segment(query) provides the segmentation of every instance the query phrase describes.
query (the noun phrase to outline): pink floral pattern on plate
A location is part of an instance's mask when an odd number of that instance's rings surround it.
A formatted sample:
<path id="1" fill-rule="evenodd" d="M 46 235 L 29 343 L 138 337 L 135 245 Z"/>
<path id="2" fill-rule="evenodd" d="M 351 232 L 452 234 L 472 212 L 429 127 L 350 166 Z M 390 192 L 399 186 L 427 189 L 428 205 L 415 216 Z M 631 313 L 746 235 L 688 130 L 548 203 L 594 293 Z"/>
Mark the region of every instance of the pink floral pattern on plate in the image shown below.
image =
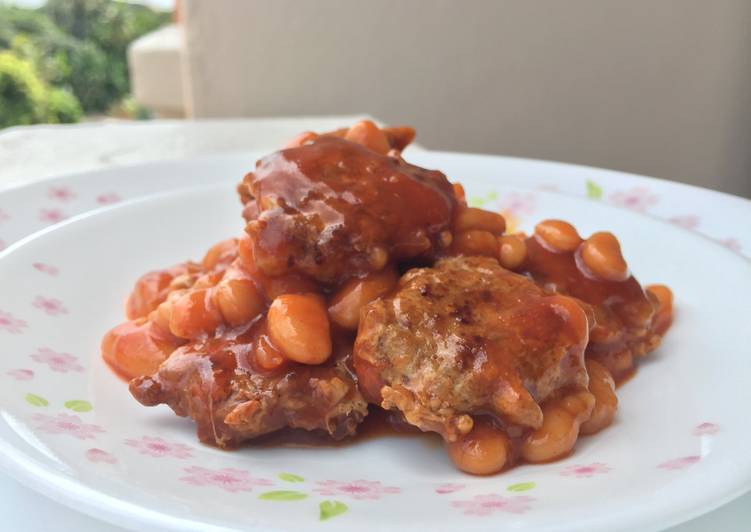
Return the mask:
<path id="1" fill-rule="evenodd" d="M 14 369 L 6 372 L 6 376 L 7 375 L 19 381 L 26 381 L 31 380 L 34 376 L 34 372 L 29 369 Z"/>
<path id="2" fill-rule="evenodd" d="M 51 186 L 48 190 L 48 197 L 52 199 L 61 201 L 65 202 L 70 200 L 76 197 L 76 194 L 69 187 L 63 186 Z"/>
<path id="3" fill-rule="evenodd" d="M 0 240 L 0 251 L 3 251 L 7 246 L 5 242 L 1 238 Z"/>
<path id="4" fill-rule="evenodd" d="M 31 418 L 34 421 L 36 430 L 49 434 L 66 434 L 81 440 L 90 439 L 95 439 L 97 434 L 105 432 L 105 430 L 98 425 L 85 423 L 78 416 L 60 413 L 55 416 L 51 416 L 43 414 L 36 414 Z"/>
<path id="5" fill-rule="evenodd" d="M 742 245 L 738 239 L 730 237 L 732 238 L 727 238 L 717 240 L 720 244 L 737 253 L 741 253 Z"/>
<path id="6" fill-rule="evenodd" d="M 530 505 L 535 499 L 528 496 L 520 496 L 508 497 L 495 494 L 488 494 L 484 495 L 478 495 L 468 500 L 451 501 L 451 506 L 463 510 L 464 515 L 487 516 L 497 512 L 503 512 L 517 514 L 522 514 L 531 509 Z"/>
<path id="7" fill-rule="evenodd" d="M 10 219 L 10 217 L 1 207 L 0 210 L 0 222 L 2 222 L 6 221 Z"/>
<path id="8" fill-rule="evenodd" d="M 172 457 L 180 459 L 192 458 L 191 447 L 180 443 L 170 443 L 159 437 L 144 436 L 138 439 L 126 439 L 125 444 L 137 450 L 142 454 L 154 457 Z"/>
<path id="9" fill-rule="evenodd" d="M 711 422 L 703 422 L 695 427 L 693 431 L 693 435 L 698 436 L 709 435 L 713 435 L 718 433 L 720 429 L 719 425 Z"/>
<path id="10" fill-rule="evenodd" d="M 112 454 L 105 451 L 101 449 L 95 448 L 91 448 L 86 451 L 85 455 L 88 460 L 94 463 L 99 463 L 114 464 L 118 462 L 117 458 Z"/>
<path id="11" fill-rule="evenodd" d="M 46 347 L 42 347 L 30 356 L 35 362 L 48 365 L 51 370 L 56 372 L 65 373 L 70 371 L 77 372 L 83 372 L 85 368 L 78 363 L 78 358 L 68 353 L 58 352 Z"/>
<path id="12" fill-rule="evenodd" d="M 40 295 L 35 298 L 33 302 L 33 306 L 43 311 L 50 316 L 55 316 L 69 313 L 62 301 L 54 298 L 48 298 Z"/>
<path id="13" fill-rule="evenodd" d="M 596 462 L 585 465 L 573 465 L 567 467 L 559 474 L 563 476 L 571 476 L 577 478 L 589 478 L 599 474 L 607 474 L 613 469 L 606 464 L 600 462 Z"/>
<path id="14" fill-rule="evenodd" d="M 687 456 L 673 459 L 660 463 L 657 467 L 661 469 L 670 470 L 681 470 L 686 468 L 700 461 L 701 457 L 697 455 L 691 455 Z"/>
<path id="15" fill-rule="evenodd" d="M 447 483 L 439 485 L 435 488 L 435 492 L 439 494 L 447 494 L 456 492 L 462 490 L 467 486 L 465 484 L 457 483 Z"/>
<path id="16" fill-rule="evenodd" d="M 122 201 L 122 198 L 116 193 L 111 192 L 109 193 L 104 193 L 97 196 L 96 200 L 98 204 L 103 205 L 107 205 L 115 203 Z"/>
<path id="17" fill-rule="evenodd" d="M 13 334 L 19 334 L 27 327 L 27 323 L 23 320 L 15 318 L 13 315 L 7 312 L 0 310 L 0 331 L 4 331 Z"/>
<path id="18" fill-rule="evenodd" d="M 316 482 L 318 486 L 313 490 L 320 494 L 328 496 L 348 496 L 358 500 L 376 500 L 387 494 L 395 494 L 401 491 L 399 487 L 385 486 L 379 481 L 358 480 L 350 481 L 325 480 Z"/>
<path id="19" fill-rule="evenodd" d="M 197 466 L 192 466 L 183 470 L 189 475 L 179 479 L 183 482 L 197 486 L 214 486 L 222 489 L 228 492 L 233 493 L 244 491 L 252 491 L 253 487 L 258 486 L 268 486 L 273 484 L 272 480 L 252 477 L 249 472 L 232 468 L 227 468 L 215 470 Z"/>
<path id="20" fill-rule="evenodd" d="M 60 222 L 68 217 L 62 210 L 54 208 L 50 209 L 45 208 L 40 210 L 39 215 L 39 219 L 44 222 L 52 223 L 52 224 Z"/>
<path id="21" fill-rule="evenodd" d="M 504 196 L 503 196 L 499 203 L 501 211 L 510 213 L 519 218 L 533 214 L 536 206 L 536 197 L 534 193 L 520 193 L 512 192 Z"/>
<path id="22" fill-rule="evenodd" d="M 668 221 L 672 223 L 685 229 L 692 230 L 696 229 L 698 227 L 700 219 L 697 215 L 683 215 L 681 216 L 675 216 L 668 219 Z"/>
<path id="23" fill-rule="evenodd" d="M 642 213 L 659 202 L 659 197 L 648 189 L 644 187 L 634 187 L 628 190 L 613 192 L 609 197 L 610 202 L 618 206 L 634 210 Z"/>
<path id="24" fill-rule="evenodd" d="M 47 274 L 51 276 L 55 276 L 59 273 L 59 269 L 52 265 L 44 263 L 38 262 L 31 264 L 35 269 L 42 273 Z"/>

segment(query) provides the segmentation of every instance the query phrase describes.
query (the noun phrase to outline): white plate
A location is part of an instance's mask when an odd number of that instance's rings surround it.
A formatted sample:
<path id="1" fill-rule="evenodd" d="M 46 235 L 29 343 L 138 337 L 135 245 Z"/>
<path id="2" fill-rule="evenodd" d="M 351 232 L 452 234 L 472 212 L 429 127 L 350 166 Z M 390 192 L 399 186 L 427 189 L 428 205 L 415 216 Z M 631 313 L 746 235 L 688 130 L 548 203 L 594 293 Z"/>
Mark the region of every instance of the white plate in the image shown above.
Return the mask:
<path id="1" fill-rule="evenodd" d="M 137 405 L 97 356 L 100 334 L 122 318 L 121 304 L 134 279 L 143 271 L 200 255 L 212 242 L 240 231 L 237 200 L 230 185 L 165 194 L 77 218 L 11 247 L 0 258 L 0 279 L 13 279 L 3 287 L 0 340 L 7 355 L 0 360 L 1 397 L 0 448 L 3 464 L 28 483 L 65 503 L 131 528 L 296 530 L 321 526 L 333 530 L 469 530 L 506 527 L 532 530 L 659 529 L 695 516 L 730 500 L 751 487 L 751 460 L 746 445 L 751 433 L 743 411 L 751 401 L 749 354 L 743 337 L 749 324 L 750 263 L 722 247 L 676 227 L 620 209 L 550 193 L 495 187 L 486 180 L 467 181 L 468 191 L 492 208 L 514 197 L 515 214 L 527 223 L 540 216 L 572 219 L 585 234 L 600 228 L 617 232 L 633 269 L 644 282 L 667 282 L 676 290 L 677 322 L 660 350 L 620 392 L 622 406 L 617 423 L 600 435 L 582 440 L 572 457 L 552 465 L 520 467 L 492 478 L 470 478 L 455 471 L 441 450 L 420 439 L 376 440 L 337 449 L 249 449 L 228 453 L 201 446 L 194 439 L 192 427 L 163 408 L 146 409 Z"/>
<path id="2" fill-rule="evenodd" d="M 505 157 L 434 152 L 408 149 L 406 156 L 411 162 L 441 169 L 453 180 L 478 180 L 531 190 L 546 190 L 602 202 L 661 218 L 686 229 L 697 231 L 740 253 L 751 255 L 751 231 L 745 230 L 751 223 L 751 201 L 738 197 L 692 186 L 609 170 L 554 162 Z M 236 184 L 254 164 L 260 153 L 248 152 L 112 168 L 45 179 L 29 185 L 0 187 L 0 251 L 21 238 L 73 216 L 119 202 L 179 188 L 215 183 Z M 500 206 L 522 217 L 536 215 L 534 207 L 523 192 L 518 195 L 500 199 Z M 494 203 L 492 195 L 475 194 L 470 199 L 474 204 Z"/>

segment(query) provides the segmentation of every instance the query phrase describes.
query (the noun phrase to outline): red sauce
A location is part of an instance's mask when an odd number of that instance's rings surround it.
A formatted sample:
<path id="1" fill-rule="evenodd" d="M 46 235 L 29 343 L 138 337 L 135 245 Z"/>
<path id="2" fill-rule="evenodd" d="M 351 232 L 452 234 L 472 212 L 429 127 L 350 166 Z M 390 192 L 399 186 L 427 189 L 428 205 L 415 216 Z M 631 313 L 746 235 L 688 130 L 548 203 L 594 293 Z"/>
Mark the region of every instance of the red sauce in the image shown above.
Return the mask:
<path id="1" fill-rule="evenodd" d="M 654 348 L 658 339 L 653 329 L 654 305 L 637 280 L 632 276 L 621 282 L 598 279 L 586 274 L 578 262 L 576 252 L 554 252 L 544 247 L 534 236 L 526 239 L 528 257 L 520 269 L 546 289 L 577 298 L 589 306 L 588 310 L 592 324 L 586 354 L 602 362 L 611 372 L 616 380 L 622 380 L 633 370 L 635 357 L 640 356 Z"/>
<path id="2" fill-rule="evenodd" d="M 277 152 L 260 160 L 255 171 L 245 177 L 245 185 L 256 206 L 247 229 L 252 238 L 257 264 L 269 276 L 293 270 L 327 283 L 341 283 L 350 277 L 382 269 L 388 259 L 399 261 L 420 256 L 430 257 L 435 254 L 441 232 L 449 229 L 456 204 L 453 188 L 442 173 L 411 165 L 396 157 L 385 156 L 357 144 L 333 137 L 322 137 L 313 143 Z"/>
<path id="3" fill-rule="evenodd" d="M 423 432 L 415 427 L 404 422 L 397 413 L 370 406 L 368 414 L 358 426 L 357 432 L 353 437 L 343 440 L 335 440 L 323 431 L 307 431 L 299 429 L 285 429 L 251 440 L 248 445 L 255 447 L 334 447 L 339 447 L 357 444 L 362 442 L 379 438 L 407 438 L 422 437 L 427 442 L 433 442 L 442 446 L 442 439 L 436 434 Z"/>
<path id="4" fill-rule="evenodd" d="M 292 362 L 283 356 L 284 337 L 275 336 L 278 346 L 269 339 L 267 307 L 278 295 L 312 293 L 329 300 L 354 276 L 353 283 L 365 282 L 366 275 L 388 269 L 403 271 L 414 265 L 433 265 L 438 257 L 454 254 L 483 255 L 458 248 L 452 230 L 462 218 L 454 188 L 442 173 L 410 165 L 388 149 L 406 146 L 413 136 L 412 130 L 386 130 L 382 150 L 343 140 L 348 129 L 326 136 L 308 136 L 293 146 L 261 159 L 239 187 L 247 225 L 243 238 L 222 242 L 211 248 L 201 264 L 189 263 L 141 277 L 128 303 L 128 322 L 111 331 L 102 343 L 104 358 L 119 378 L 141 374 L 129 384 L 132 394 L 145 405 L 167 404 L 179 415 L 194 419 L 200 440 L 228 449 L 250 439 L 250 446 L 339 446 L 385 437 L 412 437 L 425 434 L 394 412 L 367 405 L 366 399 L 380 404 L 383 377 L 375 364 L 362 360 L 356 376 L 350 364 L 354 331 L 332 328 L 333 354 L 320 366 Z M 516 404 L 523 393 L 534 412 L 561 399 L 555 391 L 584 387 L 583 350 L 606 365 L 620 386 L 635 373 L 634 357 L 649 351 L 669 323 L 670 313 L 654 321 L 656 295 L 650 299 L 632 276 L 620 283 L 596 279 L 581 268 L 575 252 L 552 252 L 533 238 L 526 239 L 528 256 L 522 269 L 536 284 L 514 274 L 509 286 L 478 291 L 474 279 L 453 292 L 450 315 L 434 312 L 423 339 L 433 335 L 455 338 L 445 331 L 454 326 L 466 332 L 463 345 L 455 354 L 460 364 L 443 389 L 429 388 L 442 400 L 455 405 L 451 392 L 463 376 L 475 372 L 477 379 L 467 395 L 485 386 L 480 403 L 457 407 L 458 413 L 509 437 L 508 465 L 519 460 L 521 444 L 535 425 L 522 407 L 503 409 L 506 397 L 494 394 L 501 381 L 511 392 L 507 402 Z M 232 292 L 235 301 L 251 301 L 247 294 L 257 294 L 257 305 L 233 321 L 231 311 L 216 308 L 216 293 L 222 302 L 230 281 L 243 281 L 249 292 Z M 503 227 L 495 232 L 471 229 L 465 233 L 480 234 L 497 260 L 497 238 Z M 172 299 L 199 290 L 207 304 L 188 308 Z M 431 290 L 417 294 L 415 316 L 424 314 Z M 458 281 L 456 272 L 432 288 L 435 295 Z M 174 316 L 181 317 L 206 327 L 178 328 Z M 415 354 L 425 346 L 402 346 L 402 352 Z M 424 441 L 443 445 L 440 437 L 432 432 Z M 496 410 L 487 407 L 485 397 L 491 397 Z M 218 319 L 206 322 L 210 309 Z"/>

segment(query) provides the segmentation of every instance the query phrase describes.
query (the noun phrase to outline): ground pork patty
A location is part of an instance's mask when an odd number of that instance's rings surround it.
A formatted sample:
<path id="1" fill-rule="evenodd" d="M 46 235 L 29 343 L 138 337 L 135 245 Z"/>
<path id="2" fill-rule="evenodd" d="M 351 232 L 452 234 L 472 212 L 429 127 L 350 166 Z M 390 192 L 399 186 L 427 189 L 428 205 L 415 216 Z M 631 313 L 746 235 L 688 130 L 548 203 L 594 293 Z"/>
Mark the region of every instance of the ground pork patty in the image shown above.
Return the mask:
<path id="1" fill-rule="evenodd" d="M 451 442 L 472 429 L 474 414 L 491 414 L 506 424 L 535 428 L 540 426 L 543 417 L 539 404 L 559 391 L 586 387 L 588 378 L 584 364 L 584 351 L 588 338 L 588 319 L 574 299 L 546 293 L 526 277 L 504 270 L 494 259 L 477 257 L 457 257 L 440 260 L 431 268 L 412 269 L 403 276 L 395 293 L 390 297 L 375 301 L 363 310 L 354 350 L 354 367 L 365 398 L 388 409 L 400 410 L 406 421 L 425 431 L 435 431 Z"/>
<path id="2" fill-rule="evenodd" d="M 130 382 L 130 391 L 137 400 L 148 407 L 166 403 L 180 416 L 191 417 L 196 423 L 199 440 L 222 447 L 231 446 L 285 428 L 294 428 L 324 431 L 337 440 L 354 434 L 357 426 L 367 414 L 367 404 L 358 390 L 354 377 L 347 366 L 348 353 L 344 342 L 326 365 L 310 366 L 288 362 L 272 372 L 260 371 L 253 359 L 261 343 L 265 342 L 263 324 L 259 322 L 245 332 L 227 333 L 216 339 L 191 343 L 175 350 L 154 375 L 136 378 Z"/>
<path id="3" fill-rule="evenodd" d="M 322 137 L 308 144 L 276 152 L 258 161 L 255 170 L 246 176 L 239 190 L 246 205 L 245 215 L 248 219 L 246 230 L 252 241 L 254 260 L 261 271 L 272 276 L 293 272 L 300 273 L 326 284 L 339 284 L 350 278 L 381 270 L 389 260 L 399 262 L 419 257 L 432 259 L 440 249 L 452 222 L 456 203 L 452 186 L 441 172 L 424 169 L 407 163 L 397 156 L 383 155 L 354 142 L 334 137 Z"/>

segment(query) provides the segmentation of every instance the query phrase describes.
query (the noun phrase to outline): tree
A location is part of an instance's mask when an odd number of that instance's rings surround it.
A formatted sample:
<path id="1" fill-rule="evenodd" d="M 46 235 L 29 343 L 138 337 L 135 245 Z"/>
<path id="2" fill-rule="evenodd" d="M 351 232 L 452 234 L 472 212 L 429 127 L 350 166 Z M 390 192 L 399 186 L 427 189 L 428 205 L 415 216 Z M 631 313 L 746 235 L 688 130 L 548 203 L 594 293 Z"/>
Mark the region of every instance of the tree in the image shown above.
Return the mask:
<path id="1" fill-rule="evenodd" d="M 169 21 L 169 14 L 155 11 L 149 7 L 108 0 L 49 0 L 43 9 L 59 29 L 87 46 L 78 49 L 69 59 L 72 71 L 71 86 L 87 111 L 103 111 L 129 93 L 129 82 L 127 66 L 127 46 L 138 37 L 156 29 Z"/>
<path id="2" fill-rule="evenodd" d="M 11 51 L 0 51 L 0 100 L 3 104 L 0 108 L 0 128 L 15 125 L 26 125 L 40 122 L 59 123 L 75 122 L 81 119 L 82 111 L 76 98 L 68 92 L 62 89 L 49 87 L 38 75 L 32 62 L 19 57 Z"/>
<path id="3" fill-rule="evenodd" d="M 36 123 L 44 117 L 44 87 L 41 81 L 37 76 L 31 63 L 19 58 L 13 53 L 6 51 L 0 53 L 0 99 L 4 103 L 0 108 L 0 127 L 6 127 L 12 125 L 24 125 Z"/>
<path id="4" fill-rule="evenodd" d="M 169 20 L 169 14 L 155 11 L 148 7 L 109 0 L 50 0 L 42 9 L 28 9 L 0 4 L 0 52 L 9 53 L 4 59 L 6 72 L 4 76 L 6 86 L 0 97 L 3 118 L 0 128 L 15 123 L 32 123 L 42 121 L 71 121 L 81 116 L 81 109 L 88 113 L 106 112 L 125 97 L 130 91 L 126 56 L 127 46 L 136 38 L 159 27 Z M 18 113 L 18 121 L 5 122 L 12 109 Z M 6 97 L 13 97 L 12 103 L 6 103 Z"/>

